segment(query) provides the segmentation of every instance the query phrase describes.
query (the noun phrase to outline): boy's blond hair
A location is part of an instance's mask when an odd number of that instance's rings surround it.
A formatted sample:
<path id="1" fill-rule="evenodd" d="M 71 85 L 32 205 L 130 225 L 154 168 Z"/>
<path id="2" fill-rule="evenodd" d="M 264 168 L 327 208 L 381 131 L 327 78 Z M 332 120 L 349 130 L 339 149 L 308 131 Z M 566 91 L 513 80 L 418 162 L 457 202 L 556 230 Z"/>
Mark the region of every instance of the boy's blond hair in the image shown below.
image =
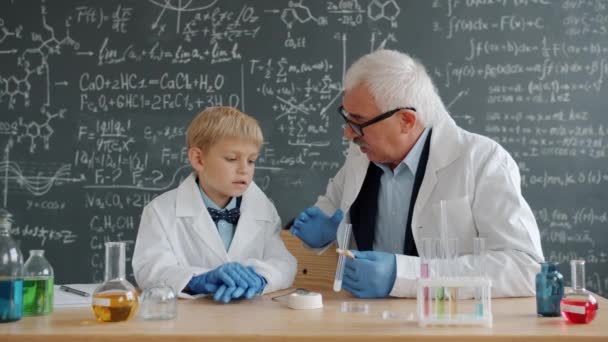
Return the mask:
<path id="1" fill-rule="evenodd" d="M 186 141 L 188 149 L 196 147 L 206 150 L 222 138 L 231 137 L 241 138 L 253 141 L 259 148 L 263 142 L 263 135 L 256 119 L 232 107 L 219 106 L 217 107 L 209 107 L 202 111 L 193 119 L 188 128 L 186 134 Z"/>

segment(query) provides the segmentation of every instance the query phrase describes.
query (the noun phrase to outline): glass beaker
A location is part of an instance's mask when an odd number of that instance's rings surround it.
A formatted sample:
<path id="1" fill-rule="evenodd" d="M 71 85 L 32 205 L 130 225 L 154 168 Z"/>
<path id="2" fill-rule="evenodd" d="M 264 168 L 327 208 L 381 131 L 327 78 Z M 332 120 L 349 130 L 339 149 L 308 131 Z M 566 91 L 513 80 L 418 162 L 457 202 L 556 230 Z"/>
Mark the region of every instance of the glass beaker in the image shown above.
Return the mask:
<path id="1" fill-rule="evenodd" d="M 22 277 L 23 261 L 22 255 L 18 246 L 10 236 L 11 224 L 11 219 L 12 215 L 4 209 L 0 209 L 0 323 L 16 321 L 21 319 L 23 311 L 23 281 Z"/>
<path id="2" fill-rule="evenodd" d="M 168 285 L 164 282 L 159 282 L 150 287 L 143 290 L 140 300 L 140 314 L 143 319 L 150 320 L 167 320 L 174 319 L 177 315 L 177 295 L 173 288 Z"/>
<path id="3" fill-rule="evenodd" d="M 98 320 L 105 322 L 116 322 L 129 320 L 138 308 L 138 297 L 135 288 L 126 280 L 125 273 L 125 242 L 105 242 L 105 281 L 93 292 L 92 307 L 93 311 Z"/>
<path id="4" fill-rule="evenodd" d="M 54 275 L 53 268 L 44 256 L 44 250 L 30 250 L 30 256 L 24 265 L 23 274 L 23 314 L 27 316 L 50 314 L 53 310 L 53 295 Z"/>
<path id="5" fill-rule="evenodd" d="M 570 291 L 564 295 L 561 301 L 561 314 L 566 320 L 572 323 L 589 323 L 595 318 L 598 308 L 598 304 L 596 298 L 585 289 L 585 260 L 571 260 L 571 273 L 572 287 Z"/>

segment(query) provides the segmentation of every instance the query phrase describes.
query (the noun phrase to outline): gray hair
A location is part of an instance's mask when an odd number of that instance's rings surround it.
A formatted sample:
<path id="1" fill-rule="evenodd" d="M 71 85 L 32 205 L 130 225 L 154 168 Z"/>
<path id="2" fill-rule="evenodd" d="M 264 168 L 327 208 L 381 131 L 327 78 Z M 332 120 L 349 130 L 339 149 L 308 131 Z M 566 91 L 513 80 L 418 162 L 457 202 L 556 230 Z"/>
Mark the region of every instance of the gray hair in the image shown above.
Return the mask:
<path id="1" fill-rule="evenodd" d="M 384 112 L 401 107 L 406 107 L 410 106 L 416 108 L 418 120 L 426 127 L 431 127 L 448 114 L 446 109 L 431 79 L 422 63 L 406 54 L 391 50 L 378 50 L 360 58 L 348 68 L 344 81 L 344 90 L 346 91 L 361 84 L 366 84 L 380 110 Z"/>

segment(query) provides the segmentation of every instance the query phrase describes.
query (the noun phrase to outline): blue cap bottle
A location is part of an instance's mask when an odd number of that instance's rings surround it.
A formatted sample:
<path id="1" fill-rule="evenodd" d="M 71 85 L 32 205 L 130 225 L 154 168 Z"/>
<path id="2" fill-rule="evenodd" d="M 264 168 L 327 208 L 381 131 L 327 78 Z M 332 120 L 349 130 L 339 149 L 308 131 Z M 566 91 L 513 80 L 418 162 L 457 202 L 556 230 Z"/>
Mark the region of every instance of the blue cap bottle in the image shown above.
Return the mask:
<path id="1" fill-rule="evenodd" d="M 554 262 L 543 262 L 541 265 L 541 270 L 536 276 L 536 291 L 537 313 L 538 315 L 546 317 L 553 317 L 560 316 L 560 302 L 564 294 L 564 286 L 563 275 L 557 270 L 558 263 Z"/>

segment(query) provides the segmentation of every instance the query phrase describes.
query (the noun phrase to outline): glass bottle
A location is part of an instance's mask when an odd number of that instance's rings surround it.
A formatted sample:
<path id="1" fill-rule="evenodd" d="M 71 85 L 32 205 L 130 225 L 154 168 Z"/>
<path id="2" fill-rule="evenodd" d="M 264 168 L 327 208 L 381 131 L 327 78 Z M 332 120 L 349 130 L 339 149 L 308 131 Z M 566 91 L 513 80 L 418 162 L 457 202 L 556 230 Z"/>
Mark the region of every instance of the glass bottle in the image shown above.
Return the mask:
<path id="1" fill-rule="evenodd" d="M 21 252 L 18 246 L 10 236 L 11 222 L 12 215 L 4 209 L 0 209 L 0 323 L 16 321 L 22 318 L 23 304 L 23 281 L 22 276 L 23 260 Z"/>
<path id="2" fill-rule="evenodd" d="M 105 281 L 94 290 L 92 302 L 92 309 L 98 320 L 105 322 L 116 322 L 129 320 L 133 315 L 137 309 L 138 305 L 137 293 L 134 287 L 126 280 L 125 273 L 125 242 L 105 242 Z"/>
<path id="3" fill-rule="evenodd" d="M 541 265 L 541 270 L 536 276 L 536 294 L 537 314 L 546 317 L 555 317 L 560 316 L 560 302 L 564 294 L 564 286 L 563 275 L 557 270 L 558 263 L 554 262 L 543 262 Z"/>
<path id="4" fill-rule="evenodd" d="M 571 290 L 567 292 L 561 302 L 561 314 L 566 320 L 572 323 L 589 323 L 595 318 L 598 308 L 598 304 L 596 298 L 585 289 L 585 271 L 584 273 L 585 264 L 585 260 L 571 260 L 571 272 L 572 286 Z"/>
<path id="5" fill-rule="evenodd" d="M 27 316 L 51 314 L 53 310 L 53 296 L 54 274 L 53 269 L 50 264 L 44 256 L 44 250 L 30 250 L 30 255 L 23 268 L 23 314 Z"/>
<path id="6" fill-rule="evenodd" d="M 141 317 L 147 320 L 167 320 L 174 319 L 177 315 L 177 295 L 173 288 L 164 282 L 159 282 L 150 287 L 143 290 L 140 300 L 140 313 Z"/>

